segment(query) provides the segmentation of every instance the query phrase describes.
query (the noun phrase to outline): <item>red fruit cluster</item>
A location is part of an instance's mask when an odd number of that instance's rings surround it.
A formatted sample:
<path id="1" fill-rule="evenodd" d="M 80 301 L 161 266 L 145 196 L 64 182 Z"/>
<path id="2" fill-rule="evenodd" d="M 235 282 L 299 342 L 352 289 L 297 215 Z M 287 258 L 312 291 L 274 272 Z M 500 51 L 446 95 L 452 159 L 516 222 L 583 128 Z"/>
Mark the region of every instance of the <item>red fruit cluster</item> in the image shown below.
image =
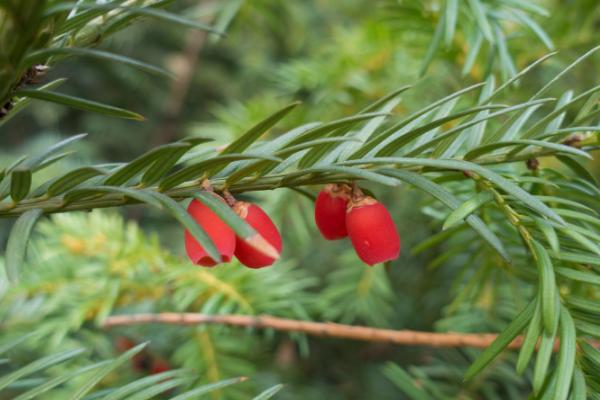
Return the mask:
<path id="1" fill-rule="evenodd" d="M 357 187 L 353 190 L 347 185 L 329 184 L 318 195 L 315 205 L 315 221 L 322 235 L 328 240 L 336 240 L 349 236 L 355 250 L 360 259 L 368 265 L 372 265 L 396 259 L 400 253 L 400 238 L 393 220 L 385 206 L 373 198 L 365 195 Z"/>
<path id="2" fill-rule="evenodd" d="M 221 260 L 214 260 L 186 229 L 185 234 L 185 246 L 188 257 L 196 265 L 211 267 L 221 263 L 228 263 L 234 255 L 245 266 L 256 269 L 272 265 L 280 255 L 282 248 L 282 241 L 278 229 L 269 217 L 260 207 L 255 204 L 239 201 L 232 201 L 231 205 L 234 211 L 252 227 L 259 234 L 249 238 L 241 238 L 208 207 L 199 201 L 194 199 L 190 203 L 187 210 L 194 220 L 201 226 L 211 239 L 221 256 Z M 223 202 L 226 201 L 218 195 L 213 194 Z"/>

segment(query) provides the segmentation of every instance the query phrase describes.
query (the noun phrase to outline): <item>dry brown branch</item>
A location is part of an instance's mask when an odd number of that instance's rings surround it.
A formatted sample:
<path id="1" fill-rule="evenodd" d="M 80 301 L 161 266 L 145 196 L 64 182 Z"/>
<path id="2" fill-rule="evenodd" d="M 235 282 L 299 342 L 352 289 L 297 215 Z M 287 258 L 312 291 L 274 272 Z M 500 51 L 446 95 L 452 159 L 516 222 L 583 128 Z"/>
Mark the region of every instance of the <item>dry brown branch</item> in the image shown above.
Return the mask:
<path id="1" fill-rule="evenodd" d="M 488 333 L 471 334 L 463 333 L 439 333 L 405 330 L 395 330 L 329 323 L 304 321 L 287 319 L 265 315 L 258 316 L 236 315 L 210 315 L 194 313 L 159 313 L 157 314 L 141 314 L 109 316 L 106 320 L 104 326 L 108 328 L 118 326 L 153 323 L 180 325 L 216 324 L 261 329 L 271 329 L 288 332 L 299 332 L 314 336 L 404 345 L 420 345 L 432 347 L 467 347 L 484 348 L 490 345 L 496 338 L 498 334 Z M 522 337 L 518 336 L 508 347 L 513 349 L 521 347 Z M 596 348 L 600 348 L 600 341 L 589 342 Z M 559 345 L 557 341 L 555 348 Z"/>

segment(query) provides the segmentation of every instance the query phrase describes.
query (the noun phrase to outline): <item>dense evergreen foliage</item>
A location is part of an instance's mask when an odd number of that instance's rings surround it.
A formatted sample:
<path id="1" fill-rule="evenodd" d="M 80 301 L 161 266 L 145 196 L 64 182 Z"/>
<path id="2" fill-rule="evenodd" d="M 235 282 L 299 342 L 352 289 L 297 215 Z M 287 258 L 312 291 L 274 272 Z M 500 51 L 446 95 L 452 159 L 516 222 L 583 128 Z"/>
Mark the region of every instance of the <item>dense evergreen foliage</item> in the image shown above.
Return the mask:
<path id="1" fill-rule="evenodd" d="M 600 135 L 600 7 L 596 0 L 378 0 L 321 1 L 53 0 L 0 0 L 0 200 L 1 236 L 5 248 L 0 275 L 0 354 L 0 399 L 195 399 L 205 393 L 213 398 L 442 399 L 600 399 L 600 238 Z M 283 254 L 274 266 L 258 270 L 244 268 L 238 261 L 208 269 L 190 264 L 183 251 L 183 230 L 187 228 L 210 255 L 216 252 L 213 242 L 184 210 L 189 198 L 204 202 L 208 183 L 215 191 L 260 204 L 276 222 L 283 236 Z M 360 262 L 348 241 L 328 242 L 320 238 L 313 218 L 314 198 L 325 183 L 357 183 L 389 208 L 403 241 L 400 259 L 371 267 Z M 484 350 L 463 346 L 439 350 L 433 342 L 401 346 L 380 340 L 352 341 L 253 323 L 216 323 L 181 326 L 175 323 L 113 324 L 111 317 L 143 314 L 194 313 L 209 316 L 271 316 L 301 322 L 317 321 L 379 328 L 447 333 L 499 333 Z M 207 202 L 239 236 L 248 237 L 257 233 L 224 204 Z"/>

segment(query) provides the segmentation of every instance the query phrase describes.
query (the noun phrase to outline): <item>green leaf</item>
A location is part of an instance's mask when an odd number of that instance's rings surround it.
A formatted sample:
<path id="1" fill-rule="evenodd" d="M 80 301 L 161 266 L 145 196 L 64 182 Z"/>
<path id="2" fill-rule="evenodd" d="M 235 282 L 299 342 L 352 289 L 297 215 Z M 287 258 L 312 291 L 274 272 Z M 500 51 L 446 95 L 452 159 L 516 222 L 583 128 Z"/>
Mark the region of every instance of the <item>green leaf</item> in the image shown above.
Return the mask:
<path id="1" fill-rule="evenodd" d="M 450 213 L 444 222 L 443 226 L 443 230 L 450 228 L 459 223 L 483 205 L 493 200 L 492 194 L 488 192 L 482 192 L 478 193 L 470 199 L 466 201 L 459 206 Z"/>
<path id="2" fill-rule="evenodd" d="M 489 144 L 475 148 L 467 153 L 464 157 L 465 160 L 471 160 L 475 159 L 479 156 L 504 147 L 509 147 L 519 145 L 535 146 L 556 151 L 556 152 L 575 155 L 590 159 L 592 158 L 588 153 L 573 147 L 555 143 L 537 140 L 510 140 L 512 141 L 507 141 Z"/>
<path id="3" fill-rule="evenodd" d="M 112 117 L 131 119 L 141 121 L 145 119 L 142 115 L 120 108 L 80 98 L 58 93 L 43 90 L 21 89 L 14 92 L 15 96 L 30 98 L 54 103 L 67 106 L 86 111 L 94 112 Z"/>
<path id="4" fill-rule="evenodd" d="M 11 182 L 10 193 L 11 197 L 15 203 L 17 203 L 28 195 L 31 187 L 31 181 L 32 175 L 31 170 L 20 167 L 12 171 L 11 176 Z"/>
<path id="5" fill-rule="evenodd" d="M 58 142 L 48 148 L 40 154 L 37 155 L 26 160 L 25 165 L 33 171 L 39 171 L 43 166 L 47 166 L 51 159 L 55 159 L 55 157 L 60 156 L 59 152 L 70 145 L 87 137 L 87 133 L 85 133 L 72 136 Z"/>
<path id="6" fill-rule="evenodd" d="M 27 98 L 19 98 L 14 101 L 14 105 L 9 114 L 0 120 L 0 127 L 1 127 L 29 105 L 33 99 Z M 38 89 L 43 90 L 53 89 L 58 87 L 67 80 L 65 78 L 61 78 L 52 81 L 46 84 L 39 87 Z"/>
<path id="7" fill-rule="evenodd" d="M 21 378 L 30 375 L 81 355 L 86 350 L 80 349 L 70 350 L 44 357 L 32 362 L 24 367 L 5 375 L 0 378 L 0 390 L 4 389 L 10 384 L 15 382 Z"/>
<path id="8" fill-rule="evenodd" d="M 97 176 L 106 174 L 106 171 L 93 167 L 83 167 L 71 171 L 54 181 L 47 189 L 47 195 L 51 197 L 64 193 L 69 190 L 94 177 Z"/>
<path id="9" fill-rule="evenodd" d="M 592 254 L 578 253 L 574 253 L 562 251 L 560 252 L 552 252 L 551 255 L 552 257 L 562 261 L 572 262 L 574 263 L 585 264 L 600 265 L 600 257 Z M 556 272 L 559 273 L 558 268 L 555 268 Z"/>
<path id="10" fill-rule="evenodd" d="M 587 52 L 583 55 L 579 57 L 572 63 L 565 68 L 561 68 L 560 72 L 537 92 L 531 99 L 535 99 L 543 94 L 556 82 L 563 76 L 580 63 L 592 55 L 597 51 L 600 50 L 600 44 Z"/>
<path id="11" fill-rule="evenodd" d="M 397 130 L 395 129 L 396 125 L 393 126 L 381 132 L 373 134 L 365 144 L 351 155 L 350 159 L 359 159 L 367 155 L 372 155 L 377 153 L 382 149 L 392 140 L 391 135 L 395 137 L 399 137 L 411 131 L 429 119 L 432 112 L 420 116 Z M 440 107 L 440 108 L 433 118 L 437 119 L 445 117 L 447 114 L 445 110 L 454 106 L 456 99 L 454 99 Z M 416 138 L 416 144 L 430 136 L 440 129 L 440 125 Z"/>
<path id="12" fill-rule="evenodd" d="M 573 373 L 575 365 L 575 356 L 577 348 L 575 325 L 569 312 L 565 307 L 561 307 L 560 340 L 560 348 L 559 348 L 556 372 L 557 381 L 553 399 L 558 400 L 567 400 L 571 384 L 573 377 Z"/>
<path id="13" fill-rule="evenodd" d="M 411 376 L 402 368 L 394 363 L 388 362 L 385 366 L 383 370 L 384 375 L 406 394 L 410 399 L 419 400 L 431 400 L 428 394 L 424 391 L 422 387 L 416 385 Z"/>
<path id="14" fill-rule="evenodd" d="M 445 13 L 444 11 L 445 25 L 444 39 L 447 47 L 451 45 L 453 37 L 455 32 L 456 24 L 458 13 L 458 0 L 446 0 L 445 5 Z"/>
<path id="15" fill-rule="evenodd" d="M 559 53 L 555 51 L 548 54 L 544 56 L 533 62 L 501 85 L 488 97 L 481 103 L 486 103 L 490 101 L 506 89 L 516 82 L 522 77 L 531 71 L 536 67 L 548 59 Z"/>
<path id="16" fill-rule="evenodd" d="M 28 241 L 34 226 L 37 221 L 43 213 L 41 209 L 33 209 L 22 214 L 15 223 L 12 229 L 8 240 L 5 257 L 5 266 L 8 278 L 13 283 L 18 281 L 19 274 L 25 259 Z"/>
<path id="17" fill-rule="evenodd" d="M 352 137 L 347 137 L 343 136 L 339 137 L 333 136 L 335 137 L 329 137 L 313 140 L 287 147 L 274 153 L 278 157 L 289 157 L 289 156 L 306 149 L 320 149 L 318 150 L 327 149 L 331 149 L 330 144 L 336 145 L 334 144 L 353 142 L 360 142 L 360 140 Z M 298 164 L 300 168 L 309 167 L 315 162 L 313 161 L 303 166 L 302 161 Z M 315 160 L 328 153 L 328 150 L 320 154 Z"/>
<path id="18" fill-rule="evenodd" d="M 20 335 L 15 339 L 10 340 L 6 342 L 6 341 L 1 344 L 0 345 L 0 354 L 3 354 L 11 350 L 15 347 L 31 338 L 35 337 L 39 335 L 39 332 L 35 331 L 33 331 L 22 335 Z"/>
<path id="19" fill-rule="evenodd" d="M 556 209 L 556 212 L 561 216 L 574 219 L 578 221 L 588 222 L 589 223 L 600 227 L 600 220 L 597 213 L 592 209 L 586 208 L 585 206 L 580 208 L 582 209 L 594 213 L 594 215 L 589 215 L 589 214 L 571 210 L 567 209 Z M 581 230 L 582 228 L 577 227 Z"/>
<path id="20" fill-rule="evenodd" d="M 507 40 L 499 24 L 495 20 L 493 23 L 493 34 L 495 38 L 495 45 L 499 59 L 501 67 L 500 71 L 504 81 L 505 80 L 517 74 L 516 66 L 508 49 Z"/>
<path id="21" fill-rule="evenodd" d="M 486 115 L 471 120 L 452 128 L 422 145 L 410 151 L 407 155 L 410 156 L 415 156 L 423 154 L 427 149 L 438 143 L 449 139 L 468 128 L 479 125 L 485 121 L 499 117 L 499 116 L 530 107 L 534 103 L 528 102 L 508 107 L 504 107 L 499 111 L 492 113 L 486 113 Z M 403 144 L 401 140 L 400 143 L 395 143 L 393 148 L 386 149 L 383 153 L 392 154 Z M 481 106 L 473 109 L 473 110 L 498 108 L 498 106 Z M 551 101 L 550 99 L 542 99 L 536 101 L 540 103 Z"/>
<path id="22" fill-rule="evenodd" d="M 75 153 L 75 151 L 66 151 L 47 158 L 42 162 L 38 164 L 34 171 L 39 171 L 50 166 L 51 165 Z"/>
<path id="23" fill-rule="evenodd" d="M 472 12 L 476 22 L 487 41 L 491 43 L 495 42 L 491 27 L 486 15 L 484 7 L 482 3 L 478 0 L 468 0 L 469 6 Z"/>
<path id="24" fill-rule="evenodd" d="M 541 16 L 547 17 L 550 15 L 549 11 L 537 4 L 533 2 L 528 2 L 520 0 L 501 0 L 501 2 L 511 6 L 517 8 L 533 13 L 539 14 Z"/>
<path id="25" fill-rule="evenodd" d="M 315 165 L 321 166 L 330 164 L 336 160 L 341 154 L 342 149 L 335 142 L 322 146 L 315 147 L 304 155 L 297 165 L 301 168 L 306 168 Z M 379 111 L 380 116 L 370 119 L 365 126 L 356 134 L 363 139 L 358 141 L 364 142 L 387 117 L 389 117 L 389 113 L 401 99 L 397 98 L 392 100 Z M 351 125 L 334 130 L 329 134 L 330 138 L 341 137 L 345 137 L 352 127 Z M 351 137 L 347 140 L 353 140 Z M 360 115 L 365 113 L 360 113 Z M 292 147 L 300 146 L 298 145 Z"/>
<path id="26" fill-rule="evenodd" d="M 122 354 L 100 369 L 92 378 L 87 380 L 74 394 L 68 398 L 71 400 L 80 400 L 100 382 L 104 377 L 141 351 L 141 350 L 147 346 L 147 342 L 138 345 Z"/>
<path id="27" fill-rule="evenodd" d="M 585 377 L 582 371 L 579 367 L 575 366 L 573 378 L 573 388 L 571 394 L 571 400 L 586 400 L 587 396 L 587 390 L 586 386 Z"/>
<path id="28" fill-rule="evenodd" d="M 395 187 L 399 185 L 399 181 L 382 174 L 363 169 L 343 166 L 328 166 L 330 167 L 313 168 L 287 175 L 282 181 L 282 184 L 286 184 L 295 178 L 304 176 L 308 173 L 316 173 L 320 172 L 331 173 L 337 173 L 349 175 L 355 178 L 367 181 L 379 183 L 383 185 Z"/>
<path id="29" fill-rule="evenodd" d="M 566 109 L 571 103 L 570 102 L 572 99 L 574 93 L 571 89 L 562 94 L 557 103 L 553 112 L 543 118 L 544 122 L 550 121 L 546 126 L 543 132 L 544 135 L 559 130 L 564 121 L 566 114 Z M 597 89 L 596 91 L 592 93 L 592 96 L 597 93 Z M 585 93 L 584 96 L 588 96 Z"/>
<path id="30" fill-rule="evenodd" d="M 555 326 L 550 334 L 543 332 L 539 347 L 534 368 L 533 382 L 532 382 L 535 395 L 539 394 L 548 375 L 547 373 L 549 366 L 555 343 L 555 339 L 558 329 L 559 317 L 555 321 Z M 557 305 L 556 308 L 560 307 L 560 301 L 557 295 L 555 301 Z"/>
<path id="31" fill-rule="evenodd" d="M 50 7 L 45 11 L 45 16 L 49 17 L 66 11 L 70 11 L 74 8 L 85 10 L 101 10 L 108 11 L 123 10 L 133 15 L 150 17 L 167 22 L 174 23 L 181 26 L 210 32 L 222 35 L 222 33 L 209 26 L 190 19 L 185 18 L 175 14 L 159 9 L 147 7 L 134 7 L 111 4 L 101 4 L 99 3 L 93 4 L 79 2 L 75 3 L 60 3 Z"/>
<path id="32" fill-rule="evenodd" d="M 597 215 L 600 215 L 600 214 L 593 209 L 585 205 L 578 202 L 563 198 L 554 196 L 535 196 L 539 199 L 543 201 L 548 202 L 567 205 L 574 208 L 578 208 Z M 563 213 L 568 210 L 560 209 L 556 213 Z M 569 211 L 569 213 L 575 212 L 573 211 Z M 564 214 L 568 216 L 569 214 Z"/>
<path id="33" fill-rule="evenodd" d="M 540 230 L 546 239 L 548 243 L 553 251 L 560 251 L 560 243 L 556 232 L 552 225 L 542 218 L 534 217 L 534 222 L 535 220 L 536 225 Z"/>
<path id="34" fill-rule="evenodd" d="M 217 262 L 221 262 L 221 256 L 219 251 L 215 246 L 212 240 L 205 231 L 188 213 L 184 207 L 174 200 L 164 194 L 156 192 L 148 192 L 158 200 L 166 210 L 186 228 L 194 238 L 204 249 L 211 258 Z"/>
<path id="35" fill-rule="evenodd" d="M 375 112 L 371 113 L 365 113 L 333 121 L 313 127 L 303 132 L 286 145 L 286 147 L 293 146 L 317 139 L 337 129 L 348 128 L 353 126 L 360 122 L 383 116 L 390 116 L 386 113 Z"/>
<path id="36" fill-rule="evenodd" d="M 539 301 L 537 301 L 535 311 L 528 328 L 520 350 L 516 366 L 516 371 L 520 376 L 524 372 L 534 352 L 540 335 L 542 330 L 541 322 L 542 318 L 541 306 Z"/>
<path id="37" fill-rule="evenodd" d="M 379 112 L 384 113 L 389 113 L 397 105 L 400 100 L 398 97 L 399 96 L 406 91 L 413 88 L 413 85 L 404 85 L 371 103 L 367 106 L 359 111 L 359 115 L 360 114 L 368 113 L 379 109 L 380 108 Z"/>
<path id="38" fill-rule="evenodd" d="M 586 360 L 592 363 L 595 367 L 600 368 L 600 351 L 588 343 L 584 341 L 580 341 L 580 347 L 583 354 Z"/>
<path id="39" fill-rule="evenodd" d="M 109 186 L 92 186 L 74 190 L 68 193 L 64 197 L 64 204 L 69 204 L 79 199 L 99 195 L 106 193 L 111 193 L 120 194 L 131 198 L 143 203 L 151 205 L 159 209 L 162 209 L 162 202 L 158 201 L 153 195 L 154 192 L 123 187 Z"/>
<path id="40" fill-rule="evenodd" d="M 130 66 L 142 71 L 157 75 L 162 75 L 173 79 L 173 74 L 162 68 L 142 62 L 126 56 L 116 54 L 109 52 L 96 49 L 69 47 L 55 47 L 53 48 L 41 49 L 28 54 L 23 63 L 28 66 L 46 62 L 50 57 L 63 55 L 70 56 L 81 56 L 94 58 L 122 64 Z"/>
<path id="41" fill-rule="evenodd" d="M 529 17 L 526 13 L 520 12 L 514 12 L 513 14 L 537 36 L 549 50 L 554 49 L 554 45 L 552 40 L 540 25 L 536 21 Z"/>
<path id="42" fill-rule="evenodd" d="M 575 269 L 560 267 L 555 268 L 557 274 L 568 279 L 572 280 L 586 283 L 594 285 L 600 285 L 600 276 L 594 273 L 576 270 Z"/>
<path id="43" fill-rule="evenodd" d="M 587 99 L 585 103 L 581 106 L 575 118 L 575 122 L 578 122 L 592 111 L 598 103 L 600 99 L 600 92 L 596 92 Z"/>
<path id="44" fill-rule="evenodd" d="M 231 185 L 236 182 L 257 172 L 261 175 L 264 175 L 269 172 L 270 168 L 277 165 L 277 162 L 267 160 L 263 160 L 248 164 L 227 175 L 226 184 Z M 308 142 L 288 147 L 279 151 L 275 152 L 275 156 L 285 158 L 308 148 L 313 148 L 322 144 L 348 142 L 356 140 L 352 138 L 342 137 L 332 137 L 313 140 Z"/>
<path id="45" fill-rule="evenodd" d="M 159 184 L 159 190 L 164 191 L 172 188 L 180 184 L 190 180 L 206 177 L 211 168 L 216 166 L 225 165 L 235 161 L 252 159 L 267 160 L 276 162 L 280 162 L 281 159 L 267 155 L 253 154 L 245 153 L 247 154 L 230 154 L 222 155 L 187 166 L 163 179 Z"/>
<path id="46" fill-rule="evenodd" d="M 514 115 L 495 131 L 491 134 L 484 136 L 483 144 L 493 145 L 494 143 L 512 140 L 519 135 L 523 127 L 532 116 L 536 110 L 540 108 L 544 103 L 539 103 L 528 107 L 517 116 L 517 114 Z M 506 127 L 509 122 L 513 122 L 510 127 Z"/>
<path id="47" fill-rule="evenodd" d="M 142 177 L 141 180 L 142 185 L 146 187 L 150 186 L 158 182 L 168 174 L 168 173 L 190 148 L 188 146 L 183 148 L 175 148 L 167 155 L 161 157 L 155 161 L 153 163 L 146 171 Z"/>
<path id="48" fill-rule="evenodd" d="M 600 314 L 600 303 L 595 300 L 592 300 L 575 295 L 565 296 L 565 301 L 570 307 L 583 310 L 593 314 Z"/>
<path id="49" fill-rule="evenodd" d="M 244 0 L 232 0 L 224 3 L 222 8 L 219 13 L 215 21 L 214 26 L 216 30 L 221 32 L 225 32 L 235 17 L 240 11 L 241 7 L 244 3 Z M 210 43 L 213 44 L 217 43 L 221 36 L 212 36 L 210 39 Z"/>
<path id="50" fill-rule="evenodd" d="M 243 219 L 225 203 L 213 194 L 205 191 L 201 191 L 191 195 L 197 200 L 204 204 L 212 211 L 235 232 L 237 236 L 241 238 L 248 244 L 263 254 L 275 259 L 279 259 L 280 253 L 273 246 Z"/>
<path id="51" fill-rule="evenodd" d="M 439 49 L 443 36 L 445 21 L 442 19 L 440 19 L 436 26 L 433 37 L 430 43 L 426 53 L 424 57 L 423 62 L 419 71 L 419 77 L 423 77 L 426 73 L 436 53 Z"/>
<path id="52" fill-rule="evenodd" d="M 266 400 L 270 399 L 276 394 L 284 388 L 283 384 L 279 384 L 265 390 L 257 396 L 256 396 L 251 400 Z"/>
<path id="53" fill-rule="evenodd" d="M 580 320 L 577 320 L 576 323 L 577 329 L 581 331 L 584 334 L 599 338 L 600 338 L 600 328 L 597 323 L 591 323 Z"/>
<path id="54" fill-rule="evenodd" d="M 583 165 L 579 161 L 568 156 L 561 155 L 557 155 L 556 158 L 570 169 L 578 176 L 583 179 L 595 185 L 598 185 L 598 182 L 592 173 Z"/>
<path id="55" fill-rule="evenodd" d="M 574 240 L 580 244 L 584 248 L 590 251 L 595 253 L 600 256 L 600 245 L 597 244 L 600 243 L 600 235 L 575 225 L 567 224 L 563 227 L 559 227 L 560 231 Z M 592 240 L 588 239 L 590 236 Z"/>
<path id="56" fill-rule="evenodd" d="M 437 199 L 452 210 L 456 209 L 460 204 L 459 200 L 441 186 L 434 183 L 425 178 L 413 173 L 407 171 L 397 170 L 390 170 L 386 169 L 381 172 L 392 176 L 408 183 L 422 190 Z M 466 219 L 467 224 L 481 236 L 483 240 L 489 244 L 506 262 L 511 262 L 510 257 L 504 248 L 501 241 L 497 237 L 484 223 L 480 218 L 474 215 L 470 215 Z"/>
<path id="57" fill-rule="evenodd" d="M 201 395 L 233 385 L 243 382 L 248 378 L 242 377 L 234 378 L 221 381 L 199 387 L 174 397 L 169 400 L 193 400 L 197 399 Z"/>
<path id="58" fill-rule="evenodd" d="M 129 400 L 145 400 L 153 398 L 158 395 L 162 393 L 166 392 L 172 389 L 190 382 L 191 378 L 178 378 L 174 379 L 169 379 L 165 381 L 149 385 L 145 388 L 126 398 Z"/>
<path id="59" fill-rule="evenodd" d="M 106 366 L 111 361 L 103 361 L 87 366 L 83 367 L 72 372 L 58 376 L 49 380 L 48 381 L 25 392 L 13 399 L 14 400 L 27 400 L 35 398 L 39 398 L 38 396 L 64 383 L 96 369 Z"/>
<path id="60" fill-rule="evenodd" d="M 532 239 L 531 244 L 534 257 L 538 266 L 540 299 L 542 311 L 542 320 L 546 333 L 551 333 L 558 317 L 558 311 L 556 308 L 555 297 L 558 295 L 556 285 L 553 266 L 550 257 L 545 249 L 536 241 Z"/>
<path id="61" fill-rule="evenodd" d="M 432 119 L 434 120 L 438 120 L 446 117 L 452 112 L 459 100 L 459 98 L 456 98 L 449 101 L 440 107 L 435 114 Z M 414 147 L 418 146 L 430 140 L 438 134 L 441 130 L 443 126 L 437 126 L 437 127 L 420 136 L 416 141 Z M 408 129 L 404 130 L 408 132 Z M 405 128 L 409 127 L 407 125 Z"/>
<path id="62" fill-rule="evenodd" d="M 301 103 L 298 102 L 294 102 L 281 109 L 263 120 L 244 133 L 244 134 L 229 145 L 222 153 L 224 155 L 229 154 L 240 153 L 246 149 L 266 132 L 278 122 L 282 119 L 297 106 Z"/>
<path id="63" fill-rule="evenodd" d="M 485 83 L 478 83 L 451 94 L 439 100 L 412 114 L 403 120 L 373 137 L 360 149 L 351 155 L 349 159 L 357 159 L 362 157 L 372 151 L 375 147 L 380 146 L 382 142 L 388 138 L 393 132 L 397 132 L 406 127 L 410 124 L 426 117 L 430 112 L 463 95 L 482 87 Z"/>
<path id="64" fill-rule="evenodd" d="M 184 143 L 174 143 L 165 145 L 153 149 L 118 169 L 107 177 L 104 183 L 110 186 L 116 186 L 124 184 L 134 177 L 139 173 L 154 163 L 164 158 L 170 158 L 174 150 L 189 149 L 189 145 Z"/>
<path id="65" fill-rule="evenodd" d="M 478 113 L 485 110 L 503 108 L 501 112 L 492 114 L 485 119 L 492 118 L 498 115 L 511 111 L 516 108 L 496 105 L 484 105 L 461 111 L 433 121 L 406 132 L 399 131 L 387 138 L 379 144 L 376 156 L 388 156 L 392 155 L 398 150 L 420 136 L 430 131 L 451 121 L 473 114 Z M 447 137 L 452 133 L 456 133 L 471 126 L 481 123 L 484 119 L 479 118 L 462 125 L 460 131 L 456 128 L 450 130 L 430 141 L 427 143 L 436 143 Z M 421 146 L 417 149 L 411 150 L 411 153 L 419 153 Z"/>
<path id="66" fill-rule="evenodd" d="M 474 32 L 472 40 L 469 41 L 469 49 L 465 59 L 462 71 L 462 75 L 465 76 L 471 71 L 474 65 L 480 50 L 483 43 L 484 38 L 480 31 L 478 30 Z"/>
<path id="67" fill-rule="evenodd" d="M 490 346 L 486 348 L 467 370 L 464 377 L 465 380 L 470 380 L 478 374 L 504 350 L 513 340 L 527 325 L 531 320 L 535 307 L 535 302 L 532 302 L 524 308 L 504 330 L 498 336 Z"/>
<path id="68" fill-rule="evenodd" d="M 465 161 L 457 160 L 439 160 L 420 158 L 396 157 L 378 157 L 368 159 L 345 161 L 340 165 L 373 164 L 396 164 L 413 165 L 425 167 L 430 167 L 443 170 L 445 169 L 475 172 L 501 189 L 519 200 L 542 215 L 546 216 L 560 224 L 564 224 L 563 219 L 551 209 L 535 197 L 498 174 L 477 164 Z"/>
<path id="69" fill-rule="evenodd" d="M 546 132 L 554 130 L 558 128 L 566 111 L 575 104 L 590 96 L 600 91 L 600 84 L 580 94 L 572 100 L 569 92 L 562 96 L 557 104 L 555 109 L 550 113 L 549 113 L 539 120 L 528 129 L 522 133 L 521 137 L 526 138 L 533 137 L 537 137 L 544 134 L 544 127 L 547 124 Z"/>

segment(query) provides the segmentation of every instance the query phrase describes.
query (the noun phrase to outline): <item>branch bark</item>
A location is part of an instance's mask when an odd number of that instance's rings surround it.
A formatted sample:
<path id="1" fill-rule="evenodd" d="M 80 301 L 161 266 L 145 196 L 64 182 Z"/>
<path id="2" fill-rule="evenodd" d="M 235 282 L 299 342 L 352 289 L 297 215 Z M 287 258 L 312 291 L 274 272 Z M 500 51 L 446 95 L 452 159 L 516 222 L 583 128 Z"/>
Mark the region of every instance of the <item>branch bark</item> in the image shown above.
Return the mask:
<path id="1" fill-rule="evenodd" d="M 104 323 L 105 328 L 153 323 L 188 326 L 207 324 L 223 325 L 261 329 L 271 329 L 287 332 L 298 332 L 313 336 L 403 345 L 419 345 L 442 348 L 463 347 L 486 348 L 497 338 L 497 334 L 491 333 L 440 333 L 406 330 L 395 330 L 374 328 L 370 327 L 295 320 L 264 315 L 258 316 L 236 315 L 211 315 L 195 313 L 159 313 L 155 314 L 141 314 L 109 316 Z M 513 349 L 520 348 L 523 339 L 520 335 L 507 347 Z M 600 349 L 600 342 L 596 341 L 588 342 L 595 347 Z M 558 340 L 555 345 L 556 350 L 559 346 Z"/>

